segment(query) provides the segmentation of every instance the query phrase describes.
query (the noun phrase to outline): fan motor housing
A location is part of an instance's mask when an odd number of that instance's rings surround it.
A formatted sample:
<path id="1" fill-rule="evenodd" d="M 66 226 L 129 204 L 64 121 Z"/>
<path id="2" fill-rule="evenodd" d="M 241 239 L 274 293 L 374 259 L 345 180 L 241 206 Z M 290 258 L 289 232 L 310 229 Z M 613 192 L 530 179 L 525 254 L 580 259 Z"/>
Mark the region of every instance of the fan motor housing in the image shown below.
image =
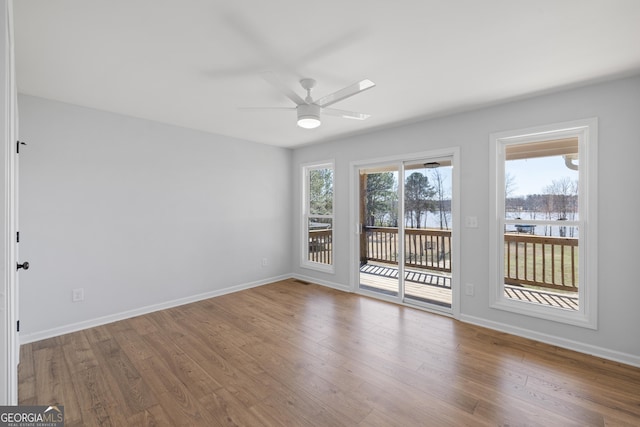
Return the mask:
<path id="1" fill-rule="evenodd" d="M 302 127 L 312 128 L 316 127 L 320 125 L 320 106 L 313 104 L 301 104 L 303 105 L 298 105 L 297 109 L 298 125 Z"/>

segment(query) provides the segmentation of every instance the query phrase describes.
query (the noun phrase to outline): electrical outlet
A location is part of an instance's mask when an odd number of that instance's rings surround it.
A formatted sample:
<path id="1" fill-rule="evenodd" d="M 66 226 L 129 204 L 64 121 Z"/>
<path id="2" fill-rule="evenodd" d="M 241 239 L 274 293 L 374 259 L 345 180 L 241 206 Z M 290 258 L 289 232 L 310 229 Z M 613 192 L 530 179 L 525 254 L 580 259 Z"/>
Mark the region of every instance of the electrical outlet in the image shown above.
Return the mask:
<path id="1" fill-rule="evenodd" d="M 465 218 L 465 227 L 470 228 L 478 228 L 478 218 L 475 216 L 468 216 L 466 217 Z"/>
<path id="2" fill-rule="evenodd" d="M 465 287 L 465 295 L 470 296 L 474 296 L 475 291 L 474 287 L 475 288 L 474 284 L 466 284 Z"/>
<path id="3" fill-rule="evenodd" d="M 77 288 L 72 290 L 72 302 L 79 302 L 84 300 L 84 289 L 82 288 Z"/>
<path id="4" fill-rule="evenodd" d="M 268 264 L 268 260 L 267 258 L 263 258 L 262 261 L 262 267 L 266 267 Z"/>

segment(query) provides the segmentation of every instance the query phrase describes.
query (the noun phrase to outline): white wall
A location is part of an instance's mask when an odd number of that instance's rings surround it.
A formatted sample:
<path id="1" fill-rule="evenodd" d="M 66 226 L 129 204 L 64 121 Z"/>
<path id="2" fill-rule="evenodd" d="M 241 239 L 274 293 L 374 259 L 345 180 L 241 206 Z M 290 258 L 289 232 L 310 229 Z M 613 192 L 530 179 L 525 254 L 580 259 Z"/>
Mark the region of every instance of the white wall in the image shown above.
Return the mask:
<path id="1" fill-rule="evenodd" d="M 23 343 L 156 308 L 265 282 L 290 273 L 291 206 L 290 169 L 292 151 L 22 95 L 19 100 L 21 138 L 29 144 L 21 150 L 20 183 L 21 259 L 31 262 L 31 268 L 21 276 L 21 333 Z M 72 303 L 73 288 L 84 288 L 84 302 Z M 262 267 L 262 258 L 267 257 L 268 266 Z"/>
<path id="2" fill-rule="evenodd" d="M 461 283 L 475 283 L 475 296 L 461 296 L 461 319 L 610 358 L 640 366 L 640 308 L 640 283 L 637 265 L 640 258 L 640 233 L 638 185 L 640 178 L 640 77 L 634 77 L 536 97 L 496 106 L 316 145 L 298 148 L 294 151 L 292 168 L 294 215 L 292 267 L 295 274 L 341 287 L 350 286 L 349 219 L 349 162 L 457 146 L 461 148 L 461 216 L 477 216 L 480 223 L 479 229 L 461 229 Z M 599 180 L 599 327 L 597 331 L 565 325 L 489 308 L 489 135 L 494 132 L 531 127 L 591 117 L 599 117 L 599 147 L 598 158 Z M 299 170 L 301 163 L 336 158 L 335 274 L 325 274 L 301 268 L 299 262 L 300 199 Z"/>

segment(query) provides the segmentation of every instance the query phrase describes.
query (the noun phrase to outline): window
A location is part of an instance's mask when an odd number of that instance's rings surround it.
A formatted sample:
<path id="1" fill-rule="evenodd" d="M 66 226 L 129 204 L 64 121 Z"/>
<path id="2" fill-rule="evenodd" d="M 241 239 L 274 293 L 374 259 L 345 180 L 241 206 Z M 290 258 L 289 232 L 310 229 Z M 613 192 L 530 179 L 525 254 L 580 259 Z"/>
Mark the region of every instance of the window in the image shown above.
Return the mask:
<path id="1" fill-rule="evenodd" d="M 323 271 L 333 272 L 333 254 L 334 196 L 334 171 L 333 162 L 322 163 L 303 166 L 304 191 L 303 196 L 303 216 L 302 221 L 303 227 L 302 238 L 302 266 Z"/>
<path id="2" fill-rule="evenodd" d="M 592 119 L 491 135 L 494 172 L 492 190 L 492 243 L 491 306 L 497 308 L 570 324 L 596 328 L 597 286 L 596 159 L 597 120 Z"/>

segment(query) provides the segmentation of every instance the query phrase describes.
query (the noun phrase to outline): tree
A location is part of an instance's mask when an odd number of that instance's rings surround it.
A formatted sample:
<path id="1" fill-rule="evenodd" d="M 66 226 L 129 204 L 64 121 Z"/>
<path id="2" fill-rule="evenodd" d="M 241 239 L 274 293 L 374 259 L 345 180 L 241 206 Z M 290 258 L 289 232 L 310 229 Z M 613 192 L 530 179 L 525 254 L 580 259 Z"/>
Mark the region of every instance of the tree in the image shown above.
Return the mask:
<path id="1" fill-rule="evenodd" d="M 310 215 L 325 215 L 332 214 L 333 210 L 333 170 L 330 168 L 325 168 L 323 169 L 314 169 L 309 172 L 309 191 Z"/>
<path id="2" fill-rule="evenodd" d="M 568 177 L 565 177 L 558 180 L 553 180 L 551 185 L 549 185 L 545 188 L 545 192 L 551 197 L 552 197 L 554 210 L 560 220 L 574 219 L 577 211 L 577 197 L 578 185 L 577 181 L 572 180 Z"/>
<path id="3" fill-rule="evenodd" d="M 414 172 L 405 179 L 405 211 L 412 227 L 420 228 L 422 221 L 422 215 L 429 211 L 433 212 L 433 198 L 435 191 L 433 187 L 429 183 L 428 178 L 419 172 Z"/>
<path id="4" fill-rule="evenodd" d="M 568 176 L 560 179 L 552 181 L 552 184 L 547 186 L 545 190 L 549 199 L 548 208 L 548 212 L 553 212 L 557 214 L 559 220 L 571 220 L 575 219 L 578 207 L 577 194 L 578 196 L 578 182 L 575 180 L 571 180 Z M 560 236 L 566 237 L 566 227 L 560 227 Z M 573 227 L 571 227 L 571 233 L 573 236 Z"/>
<path id="5" fill-rule="evenodd" d="M 535 194 L 531 194 L 526 196 L 525 203 L 525 209 L 529 214 L 531 219 L 536 219 L 538 213 L 541 213 L 545 211 L 545 198 L 543 195 Z"/>
<path id="6" fill-rule="evenodd" d="M 506 173 L 505 178 L 505 207 L 506 213 L 511 212 L 518 212 L 518 206 L 522 200 L 520 199 L 515 199 L 513 196 L 517 188 L 516 180 L 514 175 L 510 173 Z M 519 216 L 517 214 L 513 216 Z"/>
<path id="7" fill-rule="evenodd" d="M 384 172 L 380 173 L 366 174 L 366 208 L 367 224 L 370 226 L 379 225 L 381 226 L 388 222 L 388 225 L 397 226 L 397 195 L 396 180 L 393 172 Z"/>
<path id="8" fill-rule="evenodd" d="M 435 187 L 434 189 L 437 200 L 439 215 L 439 219 L 440 229 L 448 229 L 448 221 L 446 201 L 446 197 L 449 196 L 449 191 L 444 186 L 444 178 L 442 174 L 438 168 L 431 170 L 431 177 Z"/>
<path id="9" fill-rule="evenodd" d="M 517 188 L 515 177 L 513 174 L 508 172 L 505 176 L 505 198 L 508 198 L 513 196 L 513 194 Z"/>

